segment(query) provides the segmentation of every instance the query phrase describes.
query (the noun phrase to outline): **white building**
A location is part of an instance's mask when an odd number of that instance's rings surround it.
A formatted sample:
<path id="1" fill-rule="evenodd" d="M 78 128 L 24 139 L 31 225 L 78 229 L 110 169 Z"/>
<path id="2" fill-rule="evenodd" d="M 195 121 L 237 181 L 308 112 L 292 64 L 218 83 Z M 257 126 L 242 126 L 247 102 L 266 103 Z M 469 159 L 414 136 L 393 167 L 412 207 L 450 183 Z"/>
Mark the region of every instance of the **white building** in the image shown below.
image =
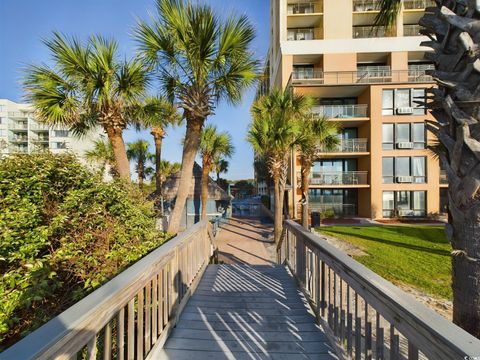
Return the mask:
<path id="1" fill-rule="evenodd" d="M 30 105 L 26 104 L 21 104 L 5 99 L 0 99 L 0 157 L 10 154 L 23 153 L 31 153 L 37 151 L 48 150 L 55 154 L 68 152 L 73 153 L 83 160 L 85 152 L 93 148 L 95 140 L 101 139 L 102 131 L 94 131 L 81 139 L 73 136 L 67 128 L 59 127 L 50 127 L 35 121 L 33 111 Z"/>

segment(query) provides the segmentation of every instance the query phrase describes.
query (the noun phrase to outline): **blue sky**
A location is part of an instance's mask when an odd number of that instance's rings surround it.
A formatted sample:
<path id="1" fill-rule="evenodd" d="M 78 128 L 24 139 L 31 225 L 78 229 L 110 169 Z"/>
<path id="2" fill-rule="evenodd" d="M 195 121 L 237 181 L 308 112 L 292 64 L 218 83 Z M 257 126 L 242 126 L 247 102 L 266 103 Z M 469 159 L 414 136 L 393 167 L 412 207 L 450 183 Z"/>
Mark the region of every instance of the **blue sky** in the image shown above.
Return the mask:
<path id="1" fill-rule="evenodd" d="M 120 53 L 130 57 L 134 54 L 135 44 L 130 35 L 137 18 L 146 18 L 150 12 L 154 12 L 154 0 L 0 0 L 0 14 L 3 14 L 0 24 L 0 98 L 5 98 L 15 101 L 21 101 L 23 96 L 20 81 L 22 74 L 22 68 L 25 64 L 49 62 L 48 53 L 41 42 L 42 38 L 49 37 L 53 30 L 85 39 L 92 34 L 100 34 L 114 37 L 119 43 Z M 251 89 L 245 96 L 242 104 L 236 107 L 223 104 L 218 107 L 214 115 L 208 121 L 217 125 L 220 130 L 229 131 L 233 138 L 236 149 L 227 178 L 234 179 L 253 178 L 253 153 L 249 145 L 245 140 L 246 131 L 249 121 L 249 109 L 256 89 Z M 269 0 L 203 0 L 215 8 L 222 15 L 233 13 L 240 14 L 247 14 L 257 30 L 257 36 L 253 48 L 257 57 L 263 61 L 268 48 L 269 18 Z M 170 129 L 164 143 L 163 158 L 172 161 L 181 161 L 181 150 L 180 141 L 184 134 L 184 127 L 174 129 Z M 130 142 L 140 138 L 151 139 L 148 132 L 139 133 L 129 130 L 125 134 L 126 141 Z"/>

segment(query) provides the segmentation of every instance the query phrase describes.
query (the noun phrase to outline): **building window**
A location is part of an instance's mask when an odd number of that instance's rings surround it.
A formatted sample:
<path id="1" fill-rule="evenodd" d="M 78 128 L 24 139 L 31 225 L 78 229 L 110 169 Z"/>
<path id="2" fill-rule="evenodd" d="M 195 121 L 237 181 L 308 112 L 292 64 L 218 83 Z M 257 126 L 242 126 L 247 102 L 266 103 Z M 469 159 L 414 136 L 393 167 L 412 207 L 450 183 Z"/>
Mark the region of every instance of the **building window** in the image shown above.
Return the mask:
<path id="1" fill-rule="evenodd" d="M 7 136 L 6 131 L 7 130 L 1 129 L 0 130 L 0 137 L 6 137 Z"/>
<path id="2" fill-rule="evenodd" d="M 424 217 L 426 214 L 426 191 L 384 191 L 382 196 L 383 212 L 383 217 L 388 218 L 397 217 Z"/>
<path id="3" fill-rule="evenodd" d="M 313 40 L 314 38 L 314 29 L 312 28 L 300 28 L 296 29 L 288 29 L 287 35 L 287 39 L 288 41 L 303 40 Z"/>
<path id="4" fill-rule="evenodd" d="M 383 183 L 387 184 L 396 183 L 426 183 L 426 157 L 383 157 L 382 162 L 382 171 Z"/>
<path id="5" fill-rule="evenodd" d="M 0 105 L 0 113 L 4 112 L 5 110 L 5 106 L 4 105 Z"/>
<path id="6" fill-rule="evenodd" d="M 426 149 L 426 139 L 425 124 L 423 123 L 409 123 L 387 124 L 382 124 L 382 146 L 383 150 L 404 149 L 404 150 L 419 149 Z"/>
<path id="7" fill-rule="evenodd" d="M 440 191 L 440 210 L 439 208 L 440 213 L 445 214 L 449 213 L 448 212 L 448 189 L 444 188 L 441 188 Z"/>
<path id="8" fill-rule="evenodd" d="M 67 145 L 66 142 L 56 142 L 55 144 L 55 148 L 58 149 L 67 149 Z"/>
<path id="9" fill-rule="evenodd" d="M 358 194 L 356 189 L 309 189 L 309 205 L 313 213 L 314 212 L 323 212 L 326 210 L 332 210 L 338 216 L 353 216 L 357 215 L 357 202 Z"/>
<path id="10" fill-rule="evenodd" d="M 425 101 L 425 89 L 384 89 L 382 96 L 382 115 L 426 115 L 426 110 L 424 106 L 415 102 L 420 101 Z"/>
<path id="11" fill-rule="evenodd" d="M 54 131 L 55 137 L 68 137 L 69 135 L 69 131 L 67 130 L 56 130 Z"/>

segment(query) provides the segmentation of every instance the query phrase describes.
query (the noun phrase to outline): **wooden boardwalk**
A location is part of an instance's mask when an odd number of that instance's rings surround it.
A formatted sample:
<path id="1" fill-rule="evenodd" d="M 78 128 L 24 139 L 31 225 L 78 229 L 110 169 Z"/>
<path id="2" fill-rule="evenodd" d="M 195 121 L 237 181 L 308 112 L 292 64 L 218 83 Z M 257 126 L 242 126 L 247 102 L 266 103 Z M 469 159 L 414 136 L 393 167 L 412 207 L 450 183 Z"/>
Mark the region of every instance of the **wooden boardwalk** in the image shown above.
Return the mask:
<path id="1" fill-rule="evenodd" d="M 336 359 L 334 352 L 323 332 L 321 331 L 302 294 L 298 289 L 294 279 L 283 266 L 260 265 L 209 265 L 196 291 L 181 314 L 179 322 L 164 346 L 153 358 L 182 360 L 197 359 Z"/>

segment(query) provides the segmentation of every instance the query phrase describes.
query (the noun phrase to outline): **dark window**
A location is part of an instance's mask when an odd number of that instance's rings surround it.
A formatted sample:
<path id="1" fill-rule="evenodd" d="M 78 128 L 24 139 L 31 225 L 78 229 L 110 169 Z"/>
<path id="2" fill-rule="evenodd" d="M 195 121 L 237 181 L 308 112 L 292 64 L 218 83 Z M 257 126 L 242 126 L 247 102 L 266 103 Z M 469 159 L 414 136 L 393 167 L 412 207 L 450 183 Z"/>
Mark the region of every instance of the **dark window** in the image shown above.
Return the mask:
<path id="1" fill-rule="evenodd" d="M 392 157 L 383 157 L 382 162 L 382 169 L 383 183 L 390 184 L 390 183 L 394 183 L 394 158 Z"/>
<path id="2" fill-rule="evenodd" d="M 426 183 L 427 180 L 426 175 L 426 157 L 382 157 L 382 171 L 383 183 Z"/>

